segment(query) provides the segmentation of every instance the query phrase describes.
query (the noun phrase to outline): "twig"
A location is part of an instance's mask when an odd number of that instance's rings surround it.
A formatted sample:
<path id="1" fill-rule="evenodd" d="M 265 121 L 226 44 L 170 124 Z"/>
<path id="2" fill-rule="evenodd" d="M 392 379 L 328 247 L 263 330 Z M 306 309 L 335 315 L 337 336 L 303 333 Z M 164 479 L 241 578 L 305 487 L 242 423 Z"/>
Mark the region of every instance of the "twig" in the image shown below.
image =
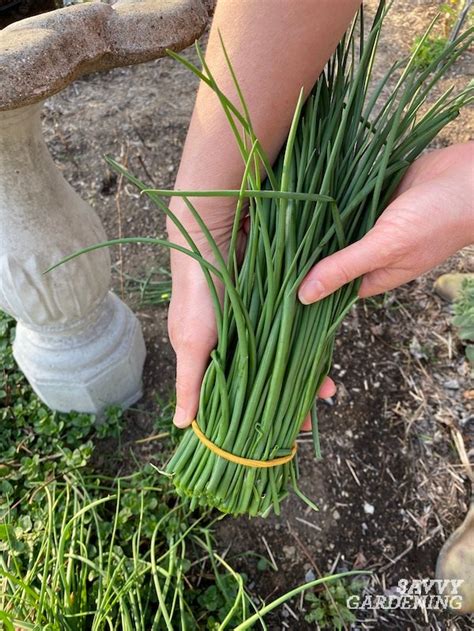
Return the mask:
<path id="1" fill-rule="evenodd" d="M 345 461 L 347 466 L 355 481 L 360 488 L 361 484 L 354 470 L 351 462 L 347 459 Z"/>
<path id="2" fill-rule="evenodd" d="M 431 532 L 430 534 L 417 544 L 417 548 L 419 548 L 429 541 L 437 534 L 442 530 L 442 527 L 440 523 L 439 525 L 434 528 Z"/>
<path id="3" fill-rule="evenodd" d="M 122 225 L 123 219 L 121 204 L 120 199 L 123 187 L 123 173 L 121 172 L 118 179 L 117 188 L 115 199 L 118 221 L 118 238 L 123 239 L 123 229 Z M 124 267 L 123 260 L 123 244 L 119 243 L 119 263 L 120 269 L 119 273 L 120 285 L 120 291 L 122 300 L 125 300 L 125 290 L 124 275 L 123 271 Z M 128 155 L 128 149 L 125 145 L 121 146 L 120 161 L 127 169 Z"/>
<path id="4" fill-rule="evenodd" d="M 296 520 L 318 531 L 322 531 L 322 528 L 302 518 L 298 517 L 296 517 Z"/>
<path id="5" fill-rule="evenodd" d="M 267 541 L 263 535 L 261 538 L 263 542 L 271 561 L 273 568 L 275 571 L 279 571 L 279 569 L 276 562 L 273 554 L 269 546 Z"/>
<path id="6" fill-rule="evenodd" d="M 296 621 L 299 621 L 299 618 L 295 612 L 291 609 L 287 603 L 284 603 L 283 606 Z"/>
<path id="7" fill-rule="evenodd" d="M 465 447 L 463 438 L 461 434 L 458 429 L 453 426 L 450 427 L 453 440 L 461 462 L 465 469 L 466 473 L 470 480 L 473 485 L 474 483 L 474 474 L 472 466 L 467 455 Z"/>
<path id="8" fill-rule="evenodd" d="M 168 432 L 161 432 L 161 433 L 142 438 L 134 441 L 135 444 L 140 444 L 149 442 L 163 438 L 167 437 L 171 434 Z"/>
<path id="9" fill-rule="evenodd" d="M 385 572 L 387 569 L 391 567 L 399 561 L 404 557 L 412 550 L 414 545 L 413 541 L 410 541 L 410 542 L 407 548 L 400 554 L 392 560 L 387 564 L 378 570 L 381 573 Z M 387 555 L 383 555 L 387 558 L 389 558 Z"/>

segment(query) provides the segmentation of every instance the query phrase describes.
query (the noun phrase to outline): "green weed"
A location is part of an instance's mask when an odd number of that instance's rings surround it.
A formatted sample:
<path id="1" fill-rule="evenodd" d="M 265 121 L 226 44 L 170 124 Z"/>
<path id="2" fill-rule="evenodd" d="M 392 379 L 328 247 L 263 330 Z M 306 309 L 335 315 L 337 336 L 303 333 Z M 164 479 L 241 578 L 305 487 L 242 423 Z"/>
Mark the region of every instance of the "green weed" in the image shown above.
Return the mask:
<path id="1" fill-rule="evenodd" d="M 315 623 L 322 629 L 327 629 L 336 631 L 340 631 L 346 628 L 355 622 L 356 618 L 355 614 L 348 606 L 347 602 L 349 597 L 356 595 L 360 595 L 365 585 L 365 581 L 360 578 L 353 579 L 340 579 L 326 585 L 317 594 L 315 591 L 307 593 L 304 600 L 309 604 L 309 610 L 305 617 L 306 622 Z"/>
<path id="2" fill-rule="evenodd" d="M 209 513 L 191 514 L 176 498 L 166 477 L 159 476 L 152 465 L 141 466 L 133 475 L 108 478 L 95 471 L 91 461 L 94 451 L 104 438 L 118 438 L 123 424 L 122 411 L 116 407 L 108 410 L 103 423 L 96 425 L 94 416 L 84 414 L 58 414 L 47 409 L 34 394 L 15 364 L 11 348 L 14 332 L 14 321 L 0 312 L 0 577 L 0 628 L 31 629 L 58 631 L 106 630 L 141 631 L 168 629 L 211 629 L 224 623 L 235 625 L 245 619 L 249 600 L 245 592 L 243 578 L 226 565 L 214 551 Z M 171 409 L 165 410 L 160 419 L 160 428 L 170 424 Z M 200 558 L 199 573 L 194 564 Z"/>
<path id="3" fill-rule="evenodd" d="M 454 313 L 453 324 L 457 327 L 459 337 L 466 345 L 466 357 L 474 368 L 474 279 L 468 277 L 464 282 L 459 298 L 454 303 L 453 307 Z"/>
<path id="4" fill-rule="evenodd" d="M 419 68 L 426 68 L 437 59 L 451 40 L 455 38 L 465 20 L 468 19 L 471 24 L 472 18 L 468 13 L 467 0 L 448 0 L 439 6 L 439 13 L 442 18 L 438 23 L 437 30 L 432 32 L 427 38 L 416 37 L 411 48 L 412 53 L 416 51 L 415 62 Z"/>

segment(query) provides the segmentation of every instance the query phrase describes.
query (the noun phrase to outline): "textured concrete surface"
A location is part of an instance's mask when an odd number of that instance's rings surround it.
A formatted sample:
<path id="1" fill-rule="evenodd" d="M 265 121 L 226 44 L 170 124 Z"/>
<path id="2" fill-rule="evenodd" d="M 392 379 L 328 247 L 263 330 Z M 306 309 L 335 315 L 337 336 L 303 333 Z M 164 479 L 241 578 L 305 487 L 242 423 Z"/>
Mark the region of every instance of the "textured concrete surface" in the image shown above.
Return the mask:
<path id="1" fill-rule="evenodd" d="M 59 91 L 76 78 L 91 72 L 144 62 L 163 56 L 167 49 L 180 50 L 193 43 L 201 34 L 207 25 L 213 4 L 212 0 L 121 0 L 111 6 L 97 2 L 75 5 L 16 22 L 0 31 L 0 111 L 12 109 L 37 102 Z"/>
<path id="2" fill-rule="evenodd" d="M 126 305 L 108 291 L 110 282 L 110 257 L 107 249 L 100 249 L 83 255 L 45 274 L 47 269 L 67 256 L 89 245 L 105 241 L 106 235 L 95 212 L 68 184 L 54 163 L 43 140 L 40 117 L 41 105 L 37 104 L 0 113 L 0 308 L 18 320 L 13 355 L 35 391 L 50 408 L 62 411 L 74 410 L 99 414 L 110 404 L 119 404 L 126 407 L 140 398 L 142 390 L 141 375 L 146 352 L 140 325 L 136 317 Z"/>

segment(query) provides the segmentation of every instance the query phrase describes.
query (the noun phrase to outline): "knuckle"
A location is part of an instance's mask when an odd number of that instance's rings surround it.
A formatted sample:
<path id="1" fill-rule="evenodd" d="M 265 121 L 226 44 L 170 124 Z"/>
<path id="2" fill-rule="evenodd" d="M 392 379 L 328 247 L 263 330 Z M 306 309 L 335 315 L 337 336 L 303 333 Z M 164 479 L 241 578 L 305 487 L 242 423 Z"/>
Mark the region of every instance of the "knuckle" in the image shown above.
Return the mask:
<path id="1" fill-rule="evenodd" d="M 173 348 L 177 354 L 185 353 L 189 356 L 195 357 L 209 354 L 216 341 L 216 335 L 211 331 L 203 331 L 198 327 L 189 326 L 182 323 L 177 324 L 169 323 L 168 328 L 170 341 Z"/>
<path id="2" fill-rule="evenodd" d="M 404 258 L 410 252 L 410 237 L 413 233 L 413 222 L 401 213 L 396 218 L 382 216 L 378 223 L 368 234 L 369 238 L 376 239 L 377 257 L 382 264 L 397 262 Z"/>
<path id="3" fill-rule="evenodd" d="M 351 274 L 349 268 L 345 262 L 339 262 L 336 271 L 336 281 L 338 285 L 344 285 L 351 281 L 353 277 L 353 274 Z"/>
<path id="4" fill-rule="evenodd" d="M 178 373 L 176 377 L 176 381 L 175 385 L 177 397 L 182 400 L 189 396 L 193 394 L 196 389 L 192 387 L 192 383 L 190 379 L 189 380 L 189 375 L 183 375 Z"/>

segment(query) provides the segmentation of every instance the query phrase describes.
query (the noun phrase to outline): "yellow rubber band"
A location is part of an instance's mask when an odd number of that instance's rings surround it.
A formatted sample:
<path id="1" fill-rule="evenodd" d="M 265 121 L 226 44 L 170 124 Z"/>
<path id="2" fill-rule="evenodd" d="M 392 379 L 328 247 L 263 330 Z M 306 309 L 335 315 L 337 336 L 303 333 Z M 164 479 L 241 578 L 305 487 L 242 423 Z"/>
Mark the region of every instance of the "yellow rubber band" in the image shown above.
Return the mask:
<path id="1" fill-rule="evenodd" d="M 195 419 L 192 423 L 192 429 L 198 438 L 207 448 L 220 457 L 234 463 L 249 467 L 258 468 L 269 468 L 285 464 L 291 461 L 296 454 L 297 449 L 296 442 L 293 446 L 290 454 L 270 460 L 264 461 L 246 458 L 235 455 L 222 449 L 210 441 L 204 434 L 199 427 Z"/>

